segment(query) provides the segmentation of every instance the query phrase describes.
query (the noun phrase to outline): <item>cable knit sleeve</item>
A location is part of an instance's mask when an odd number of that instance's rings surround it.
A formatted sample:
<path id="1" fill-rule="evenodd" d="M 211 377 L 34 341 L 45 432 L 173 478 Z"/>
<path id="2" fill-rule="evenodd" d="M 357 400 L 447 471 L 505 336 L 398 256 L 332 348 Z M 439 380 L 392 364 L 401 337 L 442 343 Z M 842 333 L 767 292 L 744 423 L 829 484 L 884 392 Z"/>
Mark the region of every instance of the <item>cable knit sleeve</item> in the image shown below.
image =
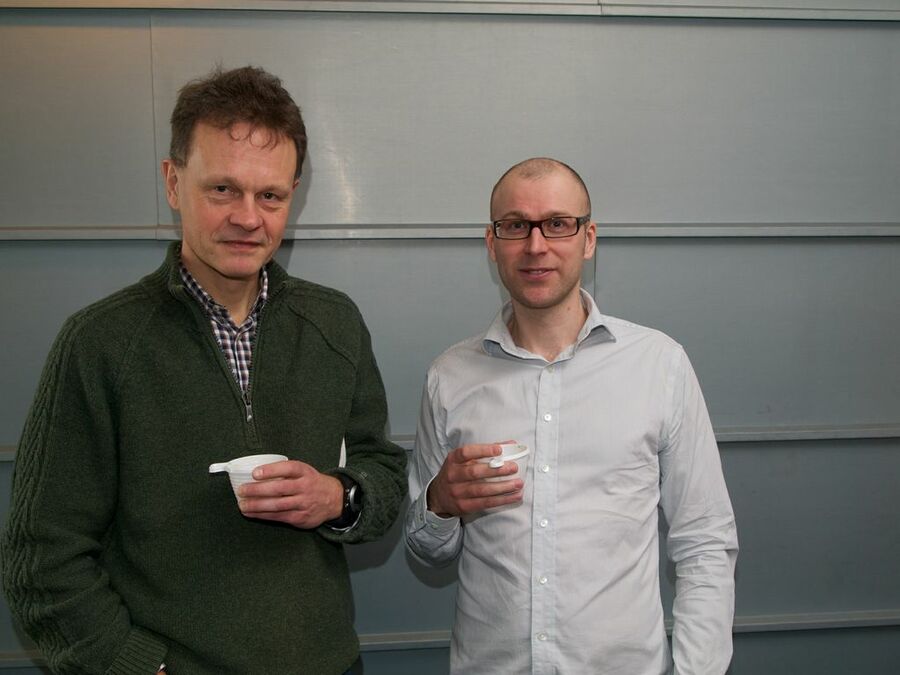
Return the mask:
<path id="1" fill-rule="evenodd" d="M 50 353 L 17 451 L 10 512 L 2 540 L 3 585 L 12 612 L 40 648 L 55 673 L 152 674 L 165 657 L 166 645 L 150 632 L 132 624 L 121 598 L 112 588 L 100 561 L 103 540 L 113 518 L 117 497 L 117 475 L 114 391 L 116 373 L 107 353 L 83 331 L 86 320 L 83 312 L 66 322 Z"/>

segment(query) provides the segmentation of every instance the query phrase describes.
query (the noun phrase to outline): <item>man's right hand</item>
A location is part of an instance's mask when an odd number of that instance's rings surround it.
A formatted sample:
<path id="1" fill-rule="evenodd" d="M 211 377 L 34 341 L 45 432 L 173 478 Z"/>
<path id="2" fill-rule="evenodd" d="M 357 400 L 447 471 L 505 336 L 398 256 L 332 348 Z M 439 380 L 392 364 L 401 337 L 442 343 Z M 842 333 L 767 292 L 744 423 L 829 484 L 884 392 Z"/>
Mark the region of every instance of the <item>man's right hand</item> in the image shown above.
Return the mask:
<path id="1" fill-rule="evenodd" d="M 502 452 L 499 444 L 472 444 L 457 448 L 449 453 L 440 470 L 428 487 L 427 498 L 428 510 L 441 517 L 461 516 L 483 511 L 489 508 L 522 502 L 524 482 L 520 479 L 501 481 L 484 481 L 489 477 L 508 476 L 517 472 L 516 462 L 510 461 L 497 470 L 487 464 L 476 461 L 480 458 L 498 456 Z"/>

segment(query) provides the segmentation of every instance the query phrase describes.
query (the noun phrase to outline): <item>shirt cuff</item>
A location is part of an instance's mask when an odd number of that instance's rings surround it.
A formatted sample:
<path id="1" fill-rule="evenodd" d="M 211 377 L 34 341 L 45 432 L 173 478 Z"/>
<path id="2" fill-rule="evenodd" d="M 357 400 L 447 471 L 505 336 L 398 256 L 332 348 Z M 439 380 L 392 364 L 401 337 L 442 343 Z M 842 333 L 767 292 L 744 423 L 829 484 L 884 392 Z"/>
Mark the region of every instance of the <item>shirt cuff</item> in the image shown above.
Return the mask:
<path id="1" fill-rule="evenodd" d="M 449 533 L 460 527 L 460 518 L 456 516 L 452 516 L 444 518 L 432 512 L 426 510 L 424 515 L 425 519 L 425 524 L 429 529 L 439 533 Z"/>
<path id="2" fill-rule="evenodd" d="M 427 503 L 427 495 L 430 484 L 435 478 L 432 478 L 422 491 L 416 501 L 415 508 L 415 524 L 418 529 L 425 528 L 437 535 L 449 534 L 460 527 L 460 518 L 455 516 L 444 518 L 428 510 Z"/>

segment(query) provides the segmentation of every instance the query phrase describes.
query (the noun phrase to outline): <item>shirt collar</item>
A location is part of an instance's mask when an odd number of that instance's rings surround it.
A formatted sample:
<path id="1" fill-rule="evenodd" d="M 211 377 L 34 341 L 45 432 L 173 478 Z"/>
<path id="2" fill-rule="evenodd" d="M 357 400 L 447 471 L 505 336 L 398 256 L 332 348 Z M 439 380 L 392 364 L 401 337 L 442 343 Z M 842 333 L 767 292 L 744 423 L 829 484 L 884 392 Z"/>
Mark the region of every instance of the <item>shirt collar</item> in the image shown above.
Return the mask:
<path id="1" fill-rule="evenodd" d="M 483 339 L 483 347 L 487 353 L 498 356 L 501 351 L 511 356 L 518 358 L 543 360 L 542 358 L 517 346 L 514 341 L 508 328 L 508 324 L 513 312 L 512 302 L 508 300 L 496 316 L 487 331 Z M 587 341 L 591 343 L 598 342 L 615 341 L 615 337 L 607 325 L 605 318 L 600 312 L 592 296 L 583 289 L 579 289 L 582 304 L 588 311 L 588 315 L 573 345 L 563 350 L 558 357 L 556 361 L 569 359 L 579 347 Z"/>
<path id="2" fill-rule="evenodd" d="M 181 277 L 190 295 L 197 300 L 209 318 L 220 323 L 224 322 L 234 324 L 226 308 L 214 300 L 202 287 L 188 270 L 183 262 L 179 260 L 179 269 Z M 255 321 L 258 314 L 267 301 L 268 293 L 268 275 L 264 266 L 260 272 L 260 291 L 245 322 L 250 321 Z"/>

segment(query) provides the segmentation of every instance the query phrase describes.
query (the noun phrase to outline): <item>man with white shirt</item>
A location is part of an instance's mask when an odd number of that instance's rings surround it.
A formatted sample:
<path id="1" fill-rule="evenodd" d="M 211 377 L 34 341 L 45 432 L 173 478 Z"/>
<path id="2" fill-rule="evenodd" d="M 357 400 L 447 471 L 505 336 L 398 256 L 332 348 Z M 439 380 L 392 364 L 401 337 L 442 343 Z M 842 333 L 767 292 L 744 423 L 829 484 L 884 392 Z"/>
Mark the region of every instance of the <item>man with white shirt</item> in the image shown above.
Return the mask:
<path id="1" fill-rule="evenodd" d="M 405 522 L 408 549 L 427 564 L 442 565 L 459 558 L 459 581 L 451 653 L 451 673 L 660 675 L 674 673 L 723 674 L 730 663 L 737 539 L 734 518 L 710 421 L 696 377 L 682 347 L 662 333 L 601 314 L 590 295 L 580 289 L 582 265 L 593 256 L 597 241 L 588 192 L 576 171 L 556 160 L 535 157 L 514 166 L 501 177 L 491 195 L 491 223 L 486 232 L 487 249 L 511 298 L 485 333 L 451 347 L 432 364 L 427 375 L 410 476 L 411 505 Z M 665 632 L 659 588 L 658 506 L 669 525 L 667 547 L 677 575 L 671 655 Z M 532 448 L 524 478 L 485 482 L 486 476 L 512 476 L 518 468 L 510 461 L 498 470 L 475 460 L 500 454 L 498 443 L 512 439 Z"/>

